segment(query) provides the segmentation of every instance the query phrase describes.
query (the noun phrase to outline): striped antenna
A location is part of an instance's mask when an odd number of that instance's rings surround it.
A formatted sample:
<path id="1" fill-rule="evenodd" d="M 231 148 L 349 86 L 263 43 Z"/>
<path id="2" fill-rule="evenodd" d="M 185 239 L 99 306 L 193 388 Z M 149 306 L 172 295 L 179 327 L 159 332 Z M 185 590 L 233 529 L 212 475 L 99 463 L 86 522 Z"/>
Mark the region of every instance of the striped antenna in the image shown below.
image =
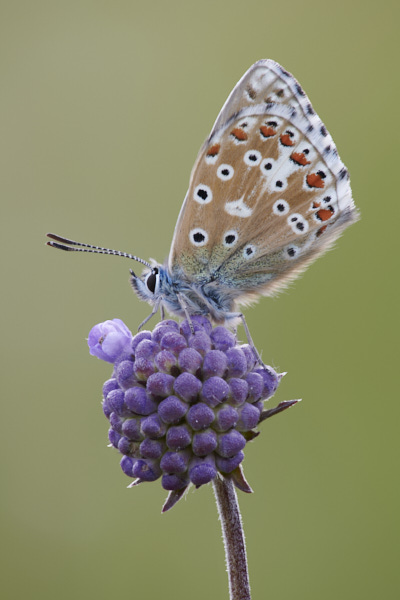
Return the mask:
<path id="1" fill-rule="evenodd" d="M 64 238 L 52 233 L 48 233 L 45 235 L 55 241 L 48 241 L 46 244 L 54 248 L 66 251 L 86 252 L 122 256 L 136 261 L 150 268 L 152 268 L 151 264 L 144 260 L 131 254 L 83 243 Z"/>

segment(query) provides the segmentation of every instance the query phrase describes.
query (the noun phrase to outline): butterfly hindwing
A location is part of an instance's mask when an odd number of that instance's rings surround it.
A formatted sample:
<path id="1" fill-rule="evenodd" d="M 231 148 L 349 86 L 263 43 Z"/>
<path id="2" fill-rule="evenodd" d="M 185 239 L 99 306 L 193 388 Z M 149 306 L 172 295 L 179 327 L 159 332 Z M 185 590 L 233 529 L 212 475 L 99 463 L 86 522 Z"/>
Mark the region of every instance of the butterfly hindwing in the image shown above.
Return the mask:
<path id="1" fill-rule="evenodd" d="M 193 169 L 187 195 L 178 220 L 169 258 L 170 271 L 198 285 L 216 280 L 221 290 L 228 290 L 240 302 L 261 294 L 270 295 L 299 273 L 333 243 L 345 227 L 358 217 L 351 196 L 348 173 L 338 156 L 333 140 L 316 114 L 303 90 L 294 78 L 273 61 L 265 60 L 254 64 L 235 87 L 221 111 L 210 135 L 200 151 Z"/>

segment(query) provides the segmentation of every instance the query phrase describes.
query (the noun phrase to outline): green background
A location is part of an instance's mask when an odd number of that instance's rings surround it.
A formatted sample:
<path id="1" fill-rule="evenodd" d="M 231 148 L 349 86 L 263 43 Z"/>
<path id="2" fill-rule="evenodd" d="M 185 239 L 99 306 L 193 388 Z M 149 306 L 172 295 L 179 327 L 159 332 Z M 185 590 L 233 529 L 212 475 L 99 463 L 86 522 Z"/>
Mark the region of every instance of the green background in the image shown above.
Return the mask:
<path id="1" fill-rule="evenodd" d="M 127 491 L 128 479 L 120 472 L 118 454 L 106 447 L 107 423 L 100 408 L 101 386 L 111 373 L 108 365 L 89 356 L 85 339 L 93 324 L 119 316 L 134 330 L 150 309 L 134 297 L 128 285 L 128 262 L 109 257 L 60 254 L 44 246 L 47 231 L 161 260 L 166 257 L 193 161 L 228 93 L 247 68 L 259 58 L 273 57 L 299 79 L 334 138 L 352 177 L 353 194 L 363 219 L 344 233 L 337 245 L 286 292 L 245 311 L 249 327 L 266 362 L 288 373 L 271 405 L 285 399 L 303 397 L 303 403 L 262 425 L 262 435 L 246 449 L 245 472 L 255 494 L 239 496 L 244 521 L 254 599 L 398 598 L 399 516 L 398 425 L 399 421 L 398 354 L 399 138 L 399 2 L 359 1 L 151 1 L 2 1 L 0 24 L 1 317 L 2 389 L 1 428 L 2 598 L 128 598 L 221 599 L 228 597 L 220 528 L 210 485 L 191 493 L 166 516 L 159 513 L 166 494 L 158 482 Z"/>

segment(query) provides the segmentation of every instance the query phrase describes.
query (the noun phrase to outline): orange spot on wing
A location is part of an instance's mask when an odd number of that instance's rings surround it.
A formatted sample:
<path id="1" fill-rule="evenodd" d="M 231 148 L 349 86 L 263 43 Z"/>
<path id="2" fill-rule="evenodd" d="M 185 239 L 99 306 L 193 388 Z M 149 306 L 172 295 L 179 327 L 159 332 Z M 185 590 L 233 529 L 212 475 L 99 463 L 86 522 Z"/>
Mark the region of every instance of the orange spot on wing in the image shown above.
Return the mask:
<path id="1" fill-rule="evenodd" d="M 304 166 L 311 163 L 309 162 L 311 161 L 307 161 L 306 155 L 303 153 L 301 153 L 293 152 L 290 157 L 292 161 L 302 166 Z"/>
<path id="2" fill-rule="evenodd" d="M 220 144 L 214 144 L 207 152 L 207 156 L 211 156 L 213 157 L 217 155 L 218 155 L 220 148 Z"/>
<path id="3" fill-rule="evenodd" d="M 260 127 L 260 131 L 263 137 L 267 138 L 272 136 L 276 135 L 276 130 L 272 127 L 266 126 L 264 125 Z"/>
<path id="4" fill-rule="evenodd" d="M 326 221 L 332 216 L 333 212 L 327 209 L 320 209 L 316 214 L 318 218 L 322 221 Z"/>
<path id="5" fill-rule="evenodd" d="M 294 141 L 292 140 L 290 135 L 286 134 L 282 134 L 280 137 L 280 142 L 281 140 L 282 145 L 287 146 L 292 146 L 294 145 Z"/>
<path id="6" fill-rule="evenodd" d="M 321 203 L 319 202 L 313 202 L 312 208 L 315 209 L 320 207 L 321 205 Z"/>
<path id="7" fill-rule="evenodd" d="M 325 225 L 319 229 L 316 234 L 317 238 L 318 237 L 323 234 L 326 229 L 327 229 L 327 225 Z"/>
<path id="8" fill-rule="evenodd" d="M 324 187 L 324 182 L 320 175 L 316 173 L 312 173 L 308 175 L 307 176 L 306 180 L 309 187 L 322 188 Z"/>
<path id="9" fill-rule="evenodd" d="M 247 134 L 243 129 L 239 128 L 236 128 L 231 131 L 231 135 L 237 139 L 239 141 L 245 141 L 248 139 L 248 135 Z"/>

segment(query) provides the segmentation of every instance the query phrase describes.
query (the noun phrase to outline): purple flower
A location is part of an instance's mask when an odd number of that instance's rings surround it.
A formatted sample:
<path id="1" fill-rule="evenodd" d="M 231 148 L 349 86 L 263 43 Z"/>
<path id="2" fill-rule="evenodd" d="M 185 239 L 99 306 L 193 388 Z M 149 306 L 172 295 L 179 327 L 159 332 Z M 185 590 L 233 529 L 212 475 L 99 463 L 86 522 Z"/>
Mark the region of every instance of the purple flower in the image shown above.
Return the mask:
<path id="1" fill-rule="evenodd" d="M 88 341 L 91 354 L 114 364 L 113 376 L 103 386 L 103 411 L 111 426 L 109 430 L 110 445 L 122 453 L 121 468 L 127 476 L 135 479 L 131 485 L 161 478 L 161 485 L 170 492 L 167 508 L 171 507 L 183 494 L 190 483 L 198 487 L 212 481 L 219 473 L 224 477 L 230 477 L 241 490 L 243 478 L 241 467 L 246 443 L 259 435 L 255 428 L 264 420 L 294 403 L 282 403 L 275 409 L 263 412 L 263 402 L 274 394 L 281 378 L 272 368 L 260 366 L 249 344 L 239 345 L 234 334 L 223 326 L 213 328 L 209 320 L 202 316 L 191 316 L 191 324 L 186 320 L 180 324 L 171 320 L 161 321 L 152 332 L 143 331 L 133 336 L 121 320 L 115 319 L 96 326 L 90 332 Z"/>
<path id="2" fill-rule="evenodd" d="M 98 358 L 108 362 L 113 363 L 125 352 L 129 351 L 132 338 L 132 334 L 122 320 L 118 319 L 113 319 L 97 325 L 93 327 L 88 336 L 88 343 L 90 354 Z"/>

